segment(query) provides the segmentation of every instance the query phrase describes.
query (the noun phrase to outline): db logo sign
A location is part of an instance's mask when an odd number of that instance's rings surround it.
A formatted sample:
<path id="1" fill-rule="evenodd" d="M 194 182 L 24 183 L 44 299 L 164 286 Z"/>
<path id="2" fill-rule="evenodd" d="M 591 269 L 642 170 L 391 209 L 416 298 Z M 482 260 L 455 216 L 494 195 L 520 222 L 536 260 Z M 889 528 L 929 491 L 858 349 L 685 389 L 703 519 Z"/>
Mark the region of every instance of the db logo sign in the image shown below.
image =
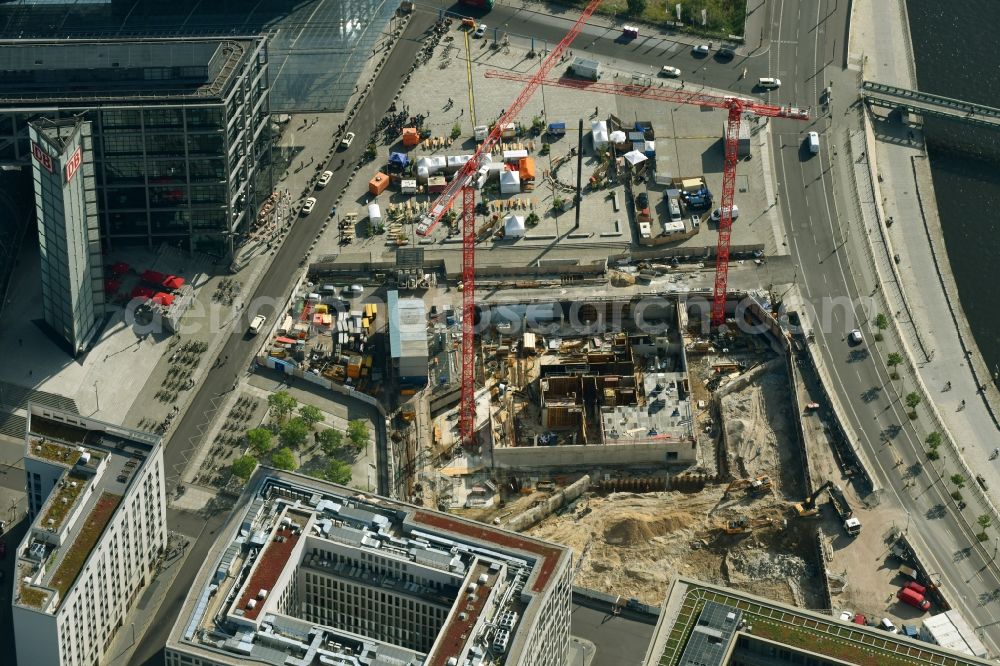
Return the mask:
<path id="1" fill-rule="evenodd" d="M 80 166 L 82 162 L 82 151 L 79 146 L 68 160 L 64 168 L 65 180 L 67 184 L 71 181 Z"/>
<path id="2" fill-rule="evenodd" d="M 32 153 L 34 158 L 47 170 L 51 173 L 54 169 L 52 159 L 36 142 L 32 142 Z"/>

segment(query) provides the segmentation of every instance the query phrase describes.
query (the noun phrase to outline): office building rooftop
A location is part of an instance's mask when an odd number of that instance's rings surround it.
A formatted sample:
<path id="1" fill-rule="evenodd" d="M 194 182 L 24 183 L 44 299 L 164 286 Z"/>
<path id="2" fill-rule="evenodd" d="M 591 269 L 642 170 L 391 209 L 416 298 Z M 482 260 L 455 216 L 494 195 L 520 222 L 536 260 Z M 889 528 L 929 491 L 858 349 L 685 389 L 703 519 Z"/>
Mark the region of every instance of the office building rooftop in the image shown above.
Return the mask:
<path id="1" fill-rule="evenodd" d="M 986 666 L 989 662 L 926 642 L 837 619 L 833 617 L 738 591 L 678 576 L 672 583 L 661 609 L 660 617 L 644 661 L 645 666 L 722 666 L 733 663 L 780 666 L 809 663 L 819 666 L 838 666 L 844 664 L 858 664 L 864 666 L 922 666 L 928 664 L 949 664 L 953 666 Z"/>
<path id="2" fill-rule="evenodd" d="M 104 101 L 172 98 L 208 98 L 220 95 L 233 75 L 239 71 L 237 66 L 247 50 L 252 51 L 252 42 L 247 39 L 209 39 L 67 40 L 22 40 L 0 41 L 0 103 L 35 101 Z"/>
<path id="3" fill-rule="evenodd" d="M 542 596 L 554 583 L 556 569 L 568 570 L 572 555 L 567 549 L 530 538 L 305 477 L 264 468 L 255 475 L 235 513 L 210 554 L 168 640 L 168 650 L 234 666 L 248 659 L 277 664 L 385 663 L 436 666 L 463 664 L 516 647 L 517 629 L 532 626 L 538 619 Z"/>

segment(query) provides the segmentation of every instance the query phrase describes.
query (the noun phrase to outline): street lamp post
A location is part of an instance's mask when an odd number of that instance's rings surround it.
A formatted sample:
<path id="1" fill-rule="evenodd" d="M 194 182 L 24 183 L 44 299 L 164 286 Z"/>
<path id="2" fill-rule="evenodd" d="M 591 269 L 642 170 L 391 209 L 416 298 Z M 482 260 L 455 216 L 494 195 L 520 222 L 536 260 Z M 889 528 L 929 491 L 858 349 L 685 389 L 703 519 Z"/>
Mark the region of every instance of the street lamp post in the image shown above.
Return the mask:
<path id="1" fill-rule="evenodd" d="M 94 411 L 100 411 L 99 397 L 99 393 L 98 388 L 96 380 L 93 384 L 93 385 L 95 392 L 96 410 Z"/>

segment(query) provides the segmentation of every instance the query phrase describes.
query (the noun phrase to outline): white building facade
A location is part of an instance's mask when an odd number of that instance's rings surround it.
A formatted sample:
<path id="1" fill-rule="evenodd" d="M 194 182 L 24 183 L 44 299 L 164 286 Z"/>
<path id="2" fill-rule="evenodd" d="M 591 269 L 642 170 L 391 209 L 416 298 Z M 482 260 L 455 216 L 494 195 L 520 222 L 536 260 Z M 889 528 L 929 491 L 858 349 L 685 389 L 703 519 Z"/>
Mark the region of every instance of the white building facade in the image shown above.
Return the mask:
<path id="1" fill-rule="evenodd" d="M 163 462 L 160 438 L 48 407 L 29 405 L 25 465 L 32 520 L 30 530 L 18 547 L 12 605 L 18 663 L 36 666 L 90 666 L 106 662 L 105 653 L 143 588 L 150 583 L 167 543 Z"/>

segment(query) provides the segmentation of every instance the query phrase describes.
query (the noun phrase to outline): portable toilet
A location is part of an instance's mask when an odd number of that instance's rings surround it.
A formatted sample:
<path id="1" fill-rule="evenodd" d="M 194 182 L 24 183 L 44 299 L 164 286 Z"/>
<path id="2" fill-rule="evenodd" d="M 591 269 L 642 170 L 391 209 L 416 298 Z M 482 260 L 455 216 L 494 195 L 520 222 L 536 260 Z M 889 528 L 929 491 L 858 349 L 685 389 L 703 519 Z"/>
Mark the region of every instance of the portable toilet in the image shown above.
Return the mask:
<path id="1" fill-rule="evenodd" d="M 521 181 L 535 181 L 535 163 L 533 158 L 529 157 L 525 157 L 520 159 L 518 163 L 519 167 L 519 176 Z"/>

